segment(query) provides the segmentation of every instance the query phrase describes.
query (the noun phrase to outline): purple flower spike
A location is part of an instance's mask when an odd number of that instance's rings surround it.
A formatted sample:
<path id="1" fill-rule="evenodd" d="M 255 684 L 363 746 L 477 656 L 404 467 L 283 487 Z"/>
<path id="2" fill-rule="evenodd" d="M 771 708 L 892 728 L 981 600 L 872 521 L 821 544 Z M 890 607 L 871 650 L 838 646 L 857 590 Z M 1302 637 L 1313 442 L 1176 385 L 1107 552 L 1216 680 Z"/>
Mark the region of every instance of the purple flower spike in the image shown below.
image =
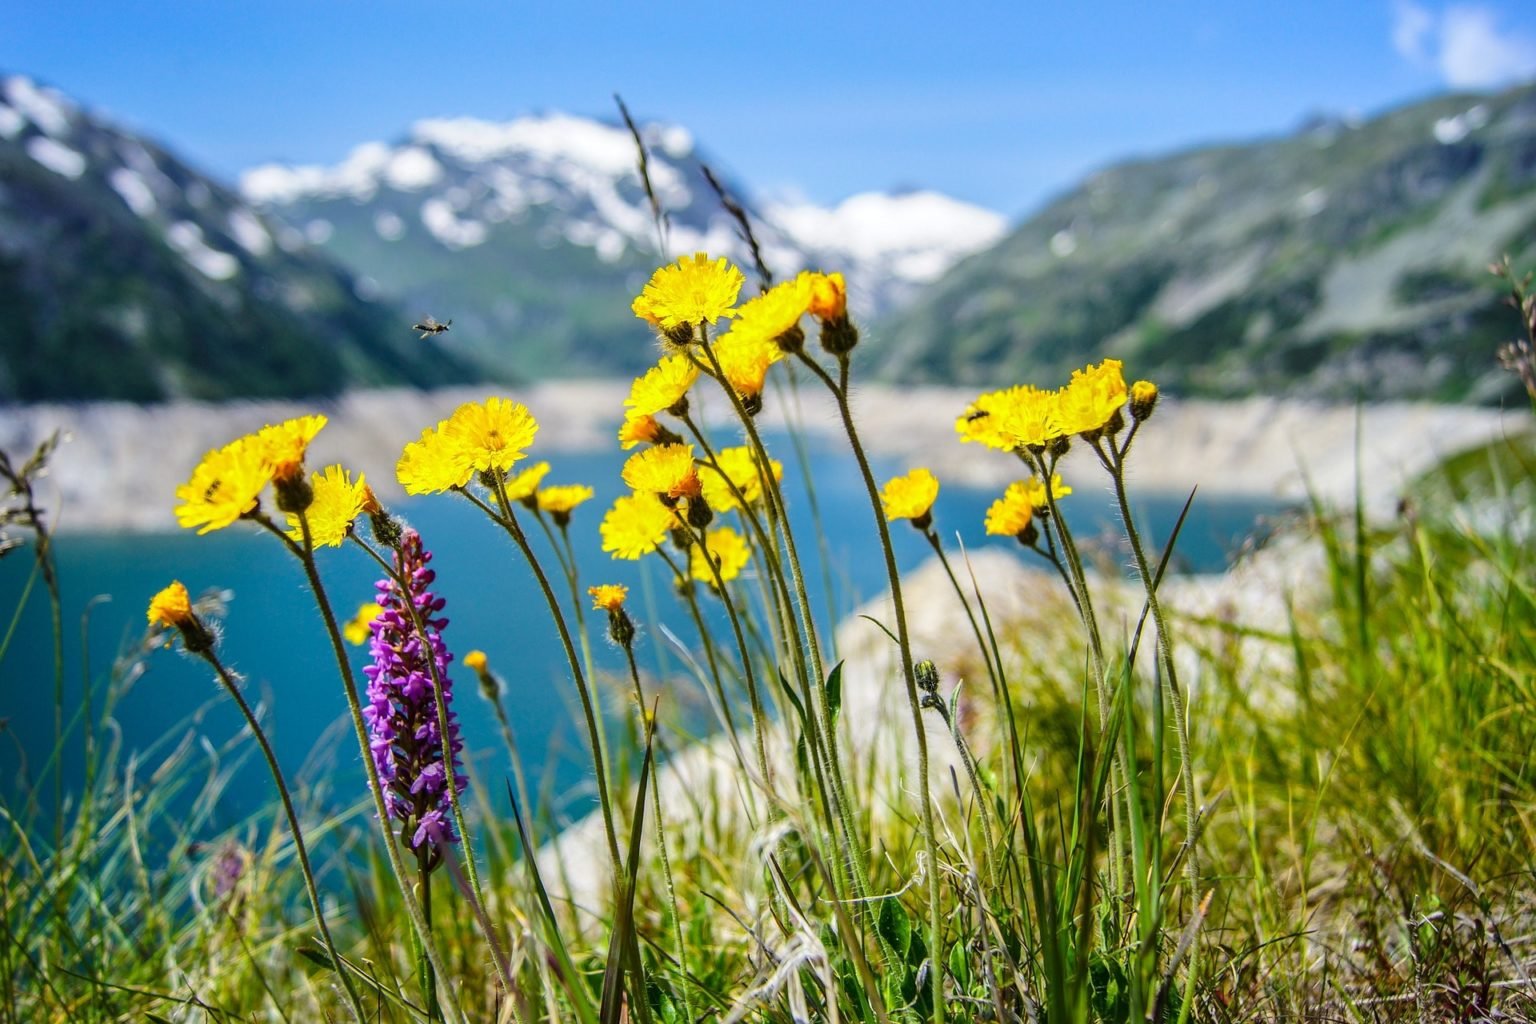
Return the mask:
<path id="1" fill-rule="evenodd" d="M 438 719 L 438 694 L 433 681 L 433 664 L 442 687 L 456 792 L 463 792 L 467 779 L 458 771 L 461 744 L 447 667 L 452 658 L 439 635 L 449 621 L 439 615 L 445 604 L 428 590 L 436 574 L 426 567 L 432 558 L 415 530 L 406 530 L 395 558 L 395 570 L 407 583 L 405 592 L 391 579 L 376 583 L 377 599 L 384 612 L 373 621 L 370 651 L 375 663 L 365 669 L 368 703 L 363 713 L 370 730 L 372 750 L 390 816 L 401 822 L 401 838 L 413 851 L 426 847 L 435 865 L 441 842 L 459 842 L 453 824 L 444 750 Z M 415 608 L 425 634 L 416 631 L 408 608 Z"/>

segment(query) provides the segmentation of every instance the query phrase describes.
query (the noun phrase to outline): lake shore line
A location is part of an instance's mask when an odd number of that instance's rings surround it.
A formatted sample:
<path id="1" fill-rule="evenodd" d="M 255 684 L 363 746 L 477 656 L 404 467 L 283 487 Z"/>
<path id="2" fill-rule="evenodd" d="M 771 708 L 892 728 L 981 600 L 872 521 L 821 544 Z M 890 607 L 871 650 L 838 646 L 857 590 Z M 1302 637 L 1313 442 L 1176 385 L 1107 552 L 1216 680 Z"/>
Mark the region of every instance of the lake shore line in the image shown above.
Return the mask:
<path id="1" fill-rule="evenodd" d="M 548 459 L 613 446 L 628 381 L 552 381 L 529 386 L 365 391 L 320 401 L 180 402 L 143 406 L 126 403 L 43 404 L 0 406 L 0 447 L 19 461 L 55 429 L 69 438 L 56 454 L 39 496 L 60 530 L 89 532 L 174 532 L 173 494 L 205 452 L 240 434 L 292 416 L 322 411 L 331 421 L 312 446 L 311 463 L 317 467 L 338 461 L 363 472 L 386 504 L 403 496 L 393 472 L 403 446 L 464 402 L 499 393 L 526 403 L 541 423 L 532 455 Z M 1310 491 L 1331 504 L 1349 504 L 1359 486 L 1373 515 L 1389 513 L 1403 484 L 1449 455 L 1524 429 L 1529 416 L 1486 408 L 1425 403 L 1386 403 L 1359 407 L 1274 398 L 1219 401 L 1165 398 L 1138 439 L 1131 462 L 1132 488 L 1145 493 L 1201 493 L 1302 501 Z M 998 453 L 957 441 L 953 425 L 976 391 L 949 387 L 897 388 L 871 385 L 856 389 L 853 405 L 863 440 L 872 452 L 931 467 L 945 482 L 998 489 L 1021 475 L 1020 466 Z M 834 404 L 804 383 L 798 397 L 771 394 L 760 422 L 768 430 L 782 430 L 793 419 L 812 443 L 839 444 L 841 429 Z M 1100 486 L 1101 471 L 1088 460 L 1067 458 L 1062 469 L 1069 483 Z M 735 437 L 724 403 L 705 406 L 705 422 Z"/>

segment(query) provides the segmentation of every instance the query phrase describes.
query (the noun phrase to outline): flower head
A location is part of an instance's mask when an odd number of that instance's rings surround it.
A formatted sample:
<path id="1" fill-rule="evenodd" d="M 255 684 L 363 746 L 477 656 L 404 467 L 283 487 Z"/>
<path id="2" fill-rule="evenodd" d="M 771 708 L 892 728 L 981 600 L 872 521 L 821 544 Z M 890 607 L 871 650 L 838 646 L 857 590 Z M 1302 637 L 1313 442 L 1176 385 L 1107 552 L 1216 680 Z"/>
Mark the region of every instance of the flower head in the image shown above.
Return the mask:
<path id="1" fill-rule="evenodd" d="M 466 459 L 461 453 L 458 441 L 447 433 L 445 420 L 435 427 L 424 429 L 419 440 L 407 444 L 397 465 L 397 478 L 408 494 L 420 495 L 443 492 L 467 484 L 473 472 L 465 466 Z"/>
<path id="2" fill-rule="evenodd" d="M 312 476 L 313 500 L 304 514 L 307 518 L 314 547 L 339 546 L 343 543 L 356 519 L 363 513 L 368 490 L 362 474 L 353 482 L 345 469 L 339 465 L 332 465 Z M 289 536 L 302 544 L 303 534 L 299 514 L 288 513 Z"/>
<path id="3" fill-rule="evenodd" d="M 524 501 L 533 497 L 542 481 L 551 468 L 548 462 L 540 461 L 507 478 L 504 485 L 508 501 Z"/>
<path id="4" fill-rule="evenodd" d="M 939 493 L 939 481 L 929 469 L 919 467 L 902 476 L 894 477 L 886 483 L 881 493 L 881 499 L 887 521 L 909 519 L 920 529 L 926 528 L 931 520 L 931 508 Z"/>
<path id="5" fill-rule="evenodd" d="M 559 485 L 541 489 L 536 494 L 537 507 L 541 510 L 559 516 L 568 516 L 571 511 L 594 496 L 594 490 L 589 485 Z"/>
<path id="6" fill-rule="evenodd" d="M 1138 422 L 1145 420 L 1151 416 L 1159 396 L 1159 389 L 1155 383 L 1145 380 L 1138 380 L 1130 387 L 1130 405 L 1132 418 Z"/>
<path id="7" fill-rule="evenodd" d="M 718 339 L 714 346 L 714 352 L 726 381 L 746 403 L 750 403 L 761 395 L 769 368 L 784 355 L 784 350 L 771 340 L 772 336 L 758 332 L 758 328 L 738 324 Z"/>
<path id="8" fill-rule="evenodd" d="M 619 559 L 634 560 L 655 550 L 666 538 L 669 530 L 678 524 L 678 516 L 651 492 L 640 492 L 618 498 L 606 514 L 600 526 L 602 550 Z"/>
<path id="9" fill-rule="evenodd" d="M 677 408 L 680 413 L 686 410 L 686 395 L 700 373 L 697 367 L 686 355 L 676 354 L 662 358 L 656 365 L 634 381 L 629 395 L 625 402 L 627 408 L 626 417 L 652 415 Z"/>
<path id="10" fill-rule="evenodd" d="M 628 588 L 621 584 L 602 584 L 589 587 L 587 592 L 593 598 L 593 610 L 603 610 L 611 612 L 622 607 L 627 597 Z"/>
<path id="11" fill-rule="evenodd" d="M 627 414 L 618 431 L 618 437 L 622 450 L 631 450 L 641 443 L 657 443 L 662 436 L 665 428 L 655 419 L 654 415 L 646 414 L 641 415 Z"/>
<path id="12" fill-rule="evenodd" d="M 763 481 L 751 448 L 744 446 L 736 446 L 719 450 L 714 464 L 706 463 L 700 466 L 702 494 L 711 509 L 724 513 L 740 507 L 737 492 L 749 505 L 760 501 L 763 495 Z M 776 481 L 783 479 L 783 467 L 781 461 L 769 459 L 770 469 Z"/>
<path id="13" fill-rule="evenodd" d="M 696 543 L 689 548 L 690 574 L 694 580 L 715 585 L 717 572 L 721 582 L 729 582 L 738 576 L 750 558 L 751 550 L 744 537 L 729 527 L 721 527 L 707 532 L 703 545 Z"/>
<path id="14" fill-rule="evenodd" d="M 478 674 L 484 671 L 488 664 L 488 658 L 484 651 L 476 649 L 471 651 L 464 655 L 462 661 L 465 666 Z"/>
<path id="15" fill-rule="evenodd" d="M 180 581 L 174 581 L 152 597 L 147 610 L 147 620 L 152 625 L 161 625 L 172 628 L 177 628 L 191 620 L 193 616 L 189 594 L 185 586 Z"/>
<path id="16" fill-rule="evenodd" d="M 1040 515 L 1048 514 L 1052 499 L 1058 500 L 1073 493 L 1073 488 L 1064 484 L 1060 474 L 1052 474 L 1049 492 L 1044 481 L 1036 477 L 1031 477 L 1022 483 L 1028 500 L 1035 514 Z"/>
<path id="17" fill-rule="evenodd" d="M 658 269 L 632 305 L 635 314 L 667 331 L 734 316 L 734 307 L 744 280 L 742 272 L 723 257 L 711 261 L 704 252 L 680 258 L 677 263 Z"/>
<path id="18" fill-rule="evenodd" d="M 503 473 L 525 456 L 527 447 L 532 444 L 538 429 L 538 423 L 524 405 L 499 397 L 491 397 L 482 403 L 466 403 L 458 407 L 443 427 L 443 433 L 457 442 L 456 458 L 465 483 L 474 472 L 498 471 Z"/>
<path id="19" fill-rule="evenodd" d="M 631 456 L 626 462 L 622 471 L 623 481 L 637 492 L 650 492 L 669 500 L 698 497 L 701 493 L 701 484 L 693 458 L 693 445 L 669 444 L 655 446 Z"/>
<path id="20" fill-rule="evenodd" d="M 385 610 L 375 602 L 367 602 L 360 605 L 352 619 L 343 625 L 343 633 L 347 643 L 357 646 L 366 642 L 370 635 L 371 624 Z"/>
<path id="21" fill-rule="evenodd" d="M 816 318 L 824 320 L 834 320 L 846 317 L 847 305 L 846 287 L 843 276 L 839 271 L 830 274 L 814 273 L 810 275 L 811 285 L 811 296 L 808 309 Z"/>
<path id="22" fill-rule="evenodd" d="M 1122 362 L 1114 359 L 1105 359 L 1100 364 L 1073 371 L 1071 381 L 1058 395 L 1057 425 L 1060 432 L 1067 435 L 1092 433 L 1111 426 L 1128 397 L 1128 391 L 1122 372 Z"/>
<path id="23" fill-rule="evenodd" d="M 328 421 L 324 415 L 316 414 L 287 420 L 279 424 L 266 426 L 256 435 L 259 442 L 265 449 L 265 456 L 278 476 L 292 473 L 294 468 L 302 465 L 308 445 Z"/>
<path id="24" fill-rule="evenodd" d="M 987 534 L 992 535 L 1018 537 L 1021 541 L 1032 528 L 1033 505 L 1029 487 L 1023 480 L 1009 484 L 1003 497 L 993 502 L 986 513 L 985 526 Z"/>
<path id="25" fill-rule="evenodd" d="M 813 288 L 812 275 L 808 272 L 802 272 L 795 277 L 782 282 L 744 303 L 737 312 L 737 326 L 746 328 L 747 332 L 770 342 L 798 330 L 798 323 L 807 312 L 812 300 Z"/>
<path id="26" fill-rule="evenodd" d="M 1026 446 L 1041 447 L 1060 433 L 1055 424 L 1057 395 L 1029 385 L 1021 385 L 980 395 L 956 422 L 956 428 L 963 441 L 980 443 L 1003 451 L 1015 451 Z"/>
<path id="27" fill-rule="evenodd" d="M 271 478 L 271 468 L 266 456 L 266 446 L 255 436 L 246 436 L 207 454 L 194 470 L 189 481 L 177 489 L 176 496 L 181 502 L 175 509 L 176 520 L 185 528 L 199 527 L 199 535 L 228 526 L 255 508 L 260 494 Z"/>
<path id="28" fill-rule="evenodd" d="M 407 530 L 395 555 L 395 574 L 376 583 L 383 612 L 371 622 L 373 664 L 366 667 L 368 704 L 362 712 L 369 729 L 371 750 L 385 794 L 387 813 L 401 823 L 401 838 L 413 851 L 427 847 L 433 856 L 440 854 L 439 843 L 458 841 L 452 820 L 450 786 L 461 792 L 467 782 L 459 771 L 460 738 L 447 666 L 452 659 L 440 636 L 449 621 L 440 616 L 445 604 L 429 590 L 436 576 L 427 566 L 432 558 L 415 530 Z M 442 735 L 438 712 L 441 701 L 449 734 Z"/>

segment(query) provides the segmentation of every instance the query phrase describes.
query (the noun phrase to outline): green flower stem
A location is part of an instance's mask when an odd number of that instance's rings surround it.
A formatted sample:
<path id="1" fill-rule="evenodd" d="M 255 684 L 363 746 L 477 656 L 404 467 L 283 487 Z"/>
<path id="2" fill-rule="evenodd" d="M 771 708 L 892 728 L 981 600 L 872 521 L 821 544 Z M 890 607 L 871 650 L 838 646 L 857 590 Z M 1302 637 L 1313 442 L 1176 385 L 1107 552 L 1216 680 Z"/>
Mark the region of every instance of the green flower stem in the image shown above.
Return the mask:
<path id="1" fill-rule="evenodd" d="M 1020 451 L 1020 456 L 1040 478 L 1044 484 L 1047 506 L 1069 568 L 1079 612 L 1089 634 L 1095 688 L 1100 718 L 1101 734 L 1108 735 L 1110 724 L 1110 707 L 1104 655 L 1100 631 L 1081 557 L 1071 532 L 1058 506 L 1053 485 L 1056 456 L 1048 462 L 1043 452 L 1030 452 Z M 1125 848 L 1120 803 L 1111 795 L 1108 801 L 1110 816 L 1110 853 L 1111 875 L 1117 899 L 1126 892 Z M 1123 744 L 1116 744 L 1115 760 L 1129 801 L 1128 788 L 1132 777 L 1127 753 Z"/>
<path id="2" fill-rule="evenodd" d="M 1015 785 L 1021 789 L 1025 782 L 1021 774 L 1022 752 L 1000 656 L 994 641 L 990 648 L 963 589 L 958 581 L 936 532 L 930 524 L 922 533 L 936 554 L 964 610 L 987 668 L 992 685 L 994 698 L 1004 715 L 1011 759 L 1015 770 Z"/>
<path id="3" fill-rule="evenodd" d="M 322 617 L 343 682 L 343 687 L 380 828 L 385 840 L 385 850 L 415 933 L 439 978 L 446 977 L 441 956 L 432 939 L 420 906 L 414 895 L 397 843 L 397 838 L 390 826 L 382 785 L 370 746 L 354 676 L 341 633 L 313 557 L 313 542 L 307 518 L 299 515 L 304 544 L 297 544 L 263 514 L 256 512 L 249 516 L 277 536 L 301 563 Z M 449 988 L 449 1005 L 457 1022 L 466 1020 L 455 991 Z"/>
<path id="4" fill-rule="evenodd" d="M 432 928 L 431 871 L 429 864 L 429 846 L 424 844 L 416 850 L 417 858 L 418 885 L 423 915 L 428 933 Z M 429 960 L 422 964 L 422 989 L 425 997 L 428 1022 L 442 1020 L 442 1012 L 436 994 L 437 987 L 431 961 Z M 450 771 L 450 788 L 452 788 L 451 775 Z"/>
<path id="5" fill-rule="evenodd" d="M 1111 476 L 1125 529 L 1157 631 L 1158 649 L 1170 701 L 1173 707 L 1176 733 L 1179 748 L 1180 778 L 1186 821 L 1184 857 L 1192 902 L 1199 900 L 1200 874 L 1197 853 L 1199 816 L 1190 742 L 1187 703 L 1178 681 L 1170 633 L 1157 595 L 1158 583 L 1153 574 L 1131 512 L 1125 482 L 1125 454 L 1133 440 L 1137 423 L 1129 432 L 1122 447 L 1117 448 L 1111 439 L 1107 456 L 1097 443 L 1093 446 Z M 1190 950 L 1188 970 L 1191 981 L 1197 972 L 1199 951 L 1197 946 Z"/>
<path id="6" fill-rule="evenodd" d="M 307 848 L 291 796 L 273 750 L 263 730 L 231 674 L 211 648 L 198 653 L 215 671 L 221 684 L 234 700 L 245 719 L 262 752 L 279 793 L 304 879 L 309 900 L 327 955 L 340 978 L 357 1021 L 366 1022 L 368 1017 L 350 976 L 348 968 L 343 964 L 326 921 Z"/>
<path id="7" fill-rule="evenodd" d="M 757 465 L 761 485 L 766 496 L 770 515 L 777 515 L 781 523 L 785 555 L 789 560 L 796 601 L 810 655 L 814 684 L 806 688 L 808 711 L 817 718 L 816 730 L 826 738 L 821 748 L 831 789 L 832 802 L 844 833 L 845 854 L 853 871 L 857 897 L 866 898 L 869 892 L 867 873 L 862 854 L 854 854 L 854 847 L 862 848 L 864 844 L 858 841 L 847 799 L 847 789 L 843 778 L 836 734 L 824 697 L 825 676 L 815 625 L 794 539 L 781 489 L 771 470 L 771 460 L 752 416 L 726 377 L 717 356 L 709 343 L 707 330 L 701 322 L 699 329 L 700 346 L 708 360 L 710 372 L 728 398 L 748 437 Z"/>
<path id="8" fill-rule="evenodd" d="M 652 770 L 650 777 L 657 847 L 672 918 L 680 982 L 678 987 L 683 1003 L 683 1021 L 696 1020 L 689 995 L 687 947 L 683 935 L 674 878 L 666 848 L 666 838 L 659 787 L 659 772 Z M 634 686 L 638 711 L 643 720 L 648 714 L 643 689 L 634 655 L 632 641 L 623 645 L 630 674 Z"/>
<path id="9" fill-rule="evenodd" d="M 444 746 L 444 769 L 449 781 L 448 789 L 452 814 L 460 837 L 473 910 L 491 950 L 503 985 L 510 992 L 514 983 L 506 969 L 497 938 L 485 919 L 483 891 L 479 879 L 470 832 L 452 769 L 452 753 L 447 741 L 451 735 L 445 702 L 438 699 L 435 703 L 439 730 Z M 366 552 L 396 584 L 403 595 L 408 593 L 408 583 L 396 570 L 393 564 L 354 533 L 352 540 Z M 405 599 L 403 604 L 409 614 L 413 628 L 425 647 L 426 625 L 414 602 Z M 445 681 L 441 676 L 435 658 L 426 659 L 435 693 L 442 695 L 445 691 Z"/>
<path id="10" fill-rule="evenodd" d="M 898 644 L 918 753 L 920 802 L 923 840 L 928 861 L 927 880 L 929 912 L 927 945 L 934 964 L 944 963 L 945 952 L 941 946 L 938 846 L 930 781 L 929 751 L 916 680 L 910 637 L 898 569 L 876 482 L 854 423 L 848 396 L 849 359 L 846 353 L 838 358 L 839 377 L 836 381 L 814 360 L 802 352 L 801 358 L 832 392 L 865 485 L 883 552 L 896 622 Z M 945 1015 L 942 983 L 944 970 L 930 970 L 934 1021 L 942 1022 Z"/>
<path id="11" fill-rule="evenodd" d="M 513 511 L 500 475 L 495 475 L 495 493 L 502 512 L 497 512 L 466 489 L 462 492 L 491 516 L 516 543 L 537 579 L 560 638 L 581 702 L 592 751 L 601 812 L 614 875 L 615 895 L 622 891 L 623 866 L 616 834 L 608 785 L 605 748 L 589 683 L 584 675 L 557 596 L 541 564 L 536 557 Z"/>
<path id="12" fill-rule="evenodd" d="M 766 747 L 766 721 L 759 688 L 752 665 L 753 660 L 742 631 L 737 610 L 714 559 L 708 556 L 704 528 L 690 528 L 679 515 L 678 522 L 690 530 L 694 543 L 703 546 L 704 561 L 710 568 L 716 591 L 725 607 L 734 635 L 746 677 L 749 702 L 752 710 L 756 750 L 763 787 L 771 806 L 776 803 L 773 787 L 773 776 L 770 770 Z M 689 583 L 688 577 L 681 577 Z"/>
<path id="13" fill-rule="evenodd" d="M 745 759 L 741 753 L 738 727 L 731 712 L 714 646 L 700 610 L 694 588 L 690 587 L 684 591 L 684 598 L 699 635 L 715 692 L 739 764 L 745 774 Z M 669 566 L 675 578 L 684 578 L 680 568 L 661 547 L 656 551 Z"/>

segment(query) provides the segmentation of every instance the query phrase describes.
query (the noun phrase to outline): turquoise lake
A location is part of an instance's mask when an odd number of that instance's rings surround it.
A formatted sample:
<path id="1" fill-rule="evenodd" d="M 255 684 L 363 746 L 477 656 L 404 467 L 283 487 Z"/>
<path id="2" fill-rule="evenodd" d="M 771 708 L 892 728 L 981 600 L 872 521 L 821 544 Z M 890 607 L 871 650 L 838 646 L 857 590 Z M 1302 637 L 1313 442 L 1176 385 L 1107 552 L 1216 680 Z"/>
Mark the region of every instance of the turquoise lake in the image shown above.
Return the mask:
<path id="1" fill-rule="evenodd" d="M 248 695 L 269 703 L 265 720 L 286 772 L 323 783 L 335 799 L 350 804 L 359 793 L 363 774 L 350 728 L 337 728 L 347 713 L 331 650 L 300 567 L 271 537 L 241 523 L 212 535 L 63 535 L 56 546 L 64 602 L 66 722 L 81 707 L 85 650 L 99 691 L 116 652 L 142 634 L 147 598 L 174 577 L 195 594 L 214 588 L 232 591 L 220 652 L 245 677 Z M 536 583 L 513 544 L 465 500 L 444 496 L 395 506 L 435 554 L 436 592 L 447 600 L 445 640 L 456 656 L 480 647 L 506 681 L 512 722 L 532 783 L 580 804 L 587 758 L 575 724 L 576 701 L 556 635 Z M 786 460 L 785 487 L 814 603 L 825 610 L 821 547 L 825 548 L 839 614 L 884 590 L 884 571 L 870 510 L 852 458 L 829 442 L 810 447 L 822 520 L 819 540 L 797 463 Z M 549 482 L 590 482 L 598 496 L 575 512 L 572 527 L 583 583 L 626 582 L 642 636 L 636 652 L 643 671 L 683 677 L 681 662 L 663 640 L 658 623 L 692 644 L 697 636 L 659 561 L 615 562 L 600 551 L 596 529 L 606 508 L 622 491 L 619 472 L 624 452 L 547 455 L 555 466 Z M 123 752 L 168 746 L 192 732 L 220 747 L 240 731 L 239 715 L 203 666 L 174 651 L 158 651 L 114 708 Z M 34 778 L 52 748 L 53 666 L 47 604 L 40 584 L 32 594 L 0 667 L 0 779 L 14 788 L 24 764 Z M 1175 558 L 1180 569 L 1218 571 L 1279 506 L 1266 500 L 1197 497 Z M 469 671 L 455 666 L 455 701 L 468 749 L 484 777 L 499 782 L 507 763 L 498 728 Z M 371 598 L 378 569 L 362 552 L 347 548 L 321 552 L 320 567 L 340 619 Z M 995 492 L 946 486 L 935 509 L 940 535 L 952 539 L 957 530 L 970 548 L 1017 543 L 984 536 L 982 520 Z M 1108 487 L 1084 486 L 1068 499 L 1070 520 L 1080 539 L 1108 535 L 1118 524 Z M 270 800 L 270 781 L 247 764 L 213 818 L 226 826 Z M 1185 495 L 1145 495 L 1134 501 L 1140 521 L 1159 545 L 1175 522 Z M 9 620 L 33 565 L 30 546 L 0 560 L 0 608 Z M 920 536 L 903 522 L 892 528 L 903 568 L 914 568 L 932 553 Z M 623 658 L 601 639 L 602 613 L 591 615 L 598 671 L 623 672 Z M 77 721 L 65 754 L 66 788 L 80 785 L 80 729 Z M 892 460 L 876 460 L 880 480 L 909 468 Z M 526 524 L 538 551 L 549 550 L 535 524 Z M 674 700 L 698 701 L 692 681 Z M 355 668 L 366 662 L 366 648 L 351 648 Z M 88 641 L 82 645 L 82 619 L 89 605 Z M 51 801 L 51 780 L 40 795 Z"/>

